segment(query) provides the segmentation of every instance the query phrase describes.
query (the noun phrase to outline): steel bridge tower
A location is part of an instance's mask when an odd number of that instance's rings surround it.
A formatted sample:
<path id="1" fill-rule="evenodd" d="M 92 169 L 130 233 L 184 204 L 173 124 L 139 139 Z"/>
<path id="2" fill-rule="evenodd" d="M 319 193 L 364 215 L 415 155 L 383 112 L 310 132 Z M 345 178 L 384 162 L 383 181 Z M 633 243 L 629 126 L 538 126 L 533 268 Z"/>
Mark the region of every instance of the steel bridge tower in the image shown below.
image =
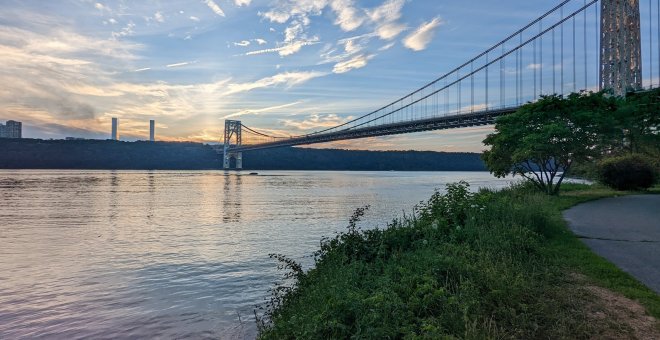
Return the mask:
<path id="1" fill-rule="evenodd" d="M 605 89 L 611 89 L 616 96 L 624 96 L 628 91 L 642 89 L 642 65 L 640 27 L 640 11 L 639 0 L 601 0 L 601 24 L 600 71 L 600 88 Z"/>
<path id="2" fill-rule="evenodd" d="M 230 161 L 232 157 L 236 160 L 236 169 L 242 169 L 242 152 L 233 152 L 229 150 L 231 146 L 242 146 L 241 126 L 242 127 L 241 121 L 233 120 L 225 120 L 224 140 L 223 151 L 223 169 L 230 169 Z M 236 142 L 232 144 L 232 139 Z"/>

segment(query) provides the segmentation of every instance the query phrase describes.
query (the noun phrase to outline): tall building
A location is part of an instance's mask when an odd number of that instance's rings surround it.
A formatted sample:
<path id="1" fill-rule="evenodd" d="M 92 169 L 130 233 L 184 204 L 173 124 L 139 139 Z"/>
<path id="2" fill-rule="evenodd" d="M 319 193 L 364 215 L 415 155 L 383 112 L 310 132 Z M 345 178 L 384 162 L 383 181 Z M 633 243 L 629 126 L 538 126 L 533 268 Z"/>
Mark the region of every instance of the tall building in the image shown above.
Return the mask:
<path id="1" fill-rule="evenodd" d="M 22 123 L 17 121 L 9 120 L 4 125 L 0 123 L 0 138 L 22 138 Z"/>
<path id="2" fill-rule="evenodd" d="M 116 118 L 112 118 L 112 126 L 111 139 L 114 140 L 119 140 L 118 135 L 118 119 Z"/>
<path id="3" fill-rule="evenodd" d="M 150 120 L 150 141 L 153 142 L 155 141 L 155 120 Z"/>

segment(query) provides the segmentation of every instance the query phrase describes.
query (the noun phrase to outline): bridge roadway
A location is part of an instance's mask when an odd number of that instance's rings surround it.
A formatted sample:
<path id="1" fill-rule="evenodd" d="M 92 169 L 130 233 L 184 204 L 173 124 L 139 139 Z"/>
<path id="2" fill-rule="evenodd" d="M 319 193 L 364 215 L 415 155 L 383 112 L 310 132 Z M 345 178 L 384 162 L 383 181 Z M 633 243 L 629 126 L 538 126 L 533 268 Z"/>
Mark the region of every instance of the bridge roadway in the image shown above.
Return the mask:
<path id="1" fill-rule="evenodd" d="M 477 126 L 490 125 L 494 124 L 497 117 L 514 112 L 519 108 L 517 106 L 507 108 L 483 111 L 465 114 L 447 116 L 411 121 L 384 124 L 371 127 L 349 128 L 340 131 L 308 135 L 299 137 L 285 138 L 273 142 L 251 145 L 233 146 L 228 149 L 232 152 L 241 152 L 246 151 L 281 147 L 322 143 L 336 141 L 409 133 Z"/>

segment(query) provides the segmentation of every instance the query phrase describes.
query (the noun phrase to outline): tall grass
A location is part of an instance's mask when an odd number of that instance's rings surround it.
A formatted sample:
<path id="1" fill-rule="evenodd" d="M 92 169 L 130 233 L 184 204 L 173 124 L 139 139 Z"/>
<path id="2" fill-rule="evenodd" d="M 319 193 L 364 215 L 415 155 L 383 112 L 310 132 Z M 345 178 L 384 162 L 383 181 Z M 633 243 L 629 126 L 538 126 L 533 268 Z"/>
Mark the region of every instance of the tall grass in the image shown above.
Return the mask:
<path id="1" fill-rule="evenodd" d="M 280 255 L 273 255 L 282 262 L 281 268 L 289 270 L 288 285 L 275 287 L 272 299 L 258 319 L 261 339 L 382 338 L 537 338 L 588 337 L 594 330 L 579 309 L 584 297 L 567 278 L 565 263 L 550 241 L 568 233 L 552 198 L 521 185 L 496 192 L 485 190 L 471 194 L 467 182 L 447 185 L 446 194 L 436 192 L 428 201 L 418 206 L 412 215 L 393 221 L 386 229 L 362 230 L 356 224 L 367 208 L 358 209 L 351 219 L 346 232 L 321 241 L 314 268 L 305 273 L 295 262 Z"/>

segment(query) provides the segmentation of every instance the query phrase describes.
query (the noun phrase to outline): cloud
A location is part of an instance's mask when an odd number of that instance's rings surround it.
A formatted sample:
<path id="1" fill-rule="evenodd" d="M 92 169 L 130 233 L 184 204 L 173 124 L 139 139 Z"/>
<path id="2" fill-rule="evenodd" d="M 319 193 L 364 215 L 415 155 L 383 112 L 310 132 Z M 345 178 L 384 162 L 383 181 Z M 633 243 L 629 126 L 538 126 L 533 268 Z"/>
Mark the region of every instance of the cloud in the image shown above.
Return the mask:
<path id="1" fill-rule="evenodd" d="M 260 79 L 254 82 L 244 83 L 234 83 L 228 85 L 228 91 L 224 93 L 227 95 L 254 90 L 255 89 L 264 88 L 284 84 L 288 87 L 301 84 L 315 78 L 327 75 L 327 73 L 319 72 L 288 72 L 277 74 L 273 76 Z"/>
<path id="2" fill-rule="evenodd" d="M 352 31 L 360 27 L 364 23 L 365 19 L 359 12 L 361 12 L 355 8 L 352 0 L 333 0 L 330 4 L 330 6 L 335 13 L 337 17 L 335 21 L 335 24 L 340 26 L 341 29 L 347 32 Z"/>
<path id="3" fill-rule="evenodd" d="M 258 38 L 253 40 L 259 44 L 257 45 L 262 45 L 267 43 L 267 41 L 263 39 Z"/>
<path id="4" fill-rule="evenodd" d="M 395 46 L 396 44 L 396 42 L 392 42 L 379 48 L 378 51 L 385 51 Z"/>
<path id="5" fill-rule="evenodd" d="M 246 56 L 263 54 L 268 53 L 277 53 L 282 57 L 291 55 L 300 51 L 302 47 L 316 44 L 319 42 L 314 40 L 308 41 L 297 41 L 290 43 L 284 45 L 276 48 L 272 48 L 253 51 L 248 52 L 245 54 Z M 317 40 L 319 38 L 314 38 Z"/>
<path id="6" fill-rule="evenodd" d="M 241 6 L 249 6 L 251 4 L 251 0 L 234 0 L 235 5 L 240 7 Z"/>
<path id="7" fill-rule="evenodd" d="M 439 18 L 435 18 L 431 21 L 421 25 L 413 32 L 409 35 L 403 40 L 404 46 L 414 51 L 420 51 L 424 50 L 431 41 L 434 35 L 436 28 L 442 24 L 441 20 Z"/>
<path id="8" fill-rule="evenodd" d="M 324 115 L 318 114 L 312 114 L 305 119 L 301 121 L 300 120 L 286 119 L 281 120 L 281 122 L 284 126 L 293 128 L 304 131 L 308 130 L 333 127 L 343 123 L 352 119 L 353 117 L 342 118 L 335 114 L 328 114 Z"/>
<path id="9" fill-rule="evenodd" d="M 203 2 L 216 14 L 219 16 L 224 17 L 225 17 L 225 14 L 223 10 L 212 0 L 204 0 Z"/>
<path id="10" fill-rule="evenodd" d="M 391 22 L 397 20 L 402 16 L 401 12 L 403 7 L 405 3 L 405 0 L 387 0 L 380 6 L 368 11 L 367 12 L 372 21 L 377 22 Z"/>
<path id="11" fill-rule="evenodd" d="M 151 70 L 151 68 L 149 67 L 145 67 L 147 68 L 142 68 L 134 70 L 133 72 L 141 72 L 149 70 Z"/>
<path id="12" fill-rule="evenodd" d="M 389 40 L 393 39 L 406 29 L 406 26 L 396 21 L 402 16 L 402 10 L 406 0 L 387 0 L 385 3 L 371 10 L 367 10 L 367 13 L 372 22 L 377 26 L 375 31 L 382 40 Z"/>
<path id="13" fill-rule="evenodd" d="M 357 69 L 365 67 L 370 59 L 374 58 L 374 55 L 360 55 L 351 59 L 341 62 L 337 63 L 333 68 L 333 73 L 339 74 L 348 72 L 354 69 Z"/>
<path id="14" fill-rule="evenodd" d="M 539 63 L 533 64 L 533 63 L 526 66 L 527 69 L 536 70 L 541 68 L 542 66 L 543 65 Z"/>
<path id="15" fill-rule="evenodd" d="M 407 29 L 405 25 L 398 23 L 387 23 L 379 26 L 376 31 L 379 37 L 384 40 L 390 40 L 395 38 L 401 33 Z"/>
<path id="16" fill-rule="evenodd" d="M 189 19 L 196 22 L 199 22 L 200 20 L 198 17 L 194 16 L 190 16 Z"/>
<path id="17" fill-rule="evenodd" d="M 171 68 L 184 66 L 189 65 L 194 63 L 196 62 L 181 62 L 179 63 L 175 63 L 166 65 L 167 68 Z"/>
<path id="18" fill-rule="evenodd" d="M 261 113 L 275 111 L 285 108 L 291 107 L 302 103 L 302 101 L 298 101 L 290 103 L 258 109 L 249 109 L 243 110 L 223 117 L 220 119 L 226 119 L 233 118 L 245 115 L 252 114 L 257 115 Z"/>
<path id="19" fill-rule="evenodd" d="M 245 47 L 250 45 L 250 41 L 245 40 L 238 42 L 236 42 L 232 43 L 236 46 L 238 46 Z"/>
<path id="20" fill-rule="evenodd" d="M 157 22 L 162 23 L 165 21 L 164 17 L 160 11 L 154 14 L 154 18 Z"/>

